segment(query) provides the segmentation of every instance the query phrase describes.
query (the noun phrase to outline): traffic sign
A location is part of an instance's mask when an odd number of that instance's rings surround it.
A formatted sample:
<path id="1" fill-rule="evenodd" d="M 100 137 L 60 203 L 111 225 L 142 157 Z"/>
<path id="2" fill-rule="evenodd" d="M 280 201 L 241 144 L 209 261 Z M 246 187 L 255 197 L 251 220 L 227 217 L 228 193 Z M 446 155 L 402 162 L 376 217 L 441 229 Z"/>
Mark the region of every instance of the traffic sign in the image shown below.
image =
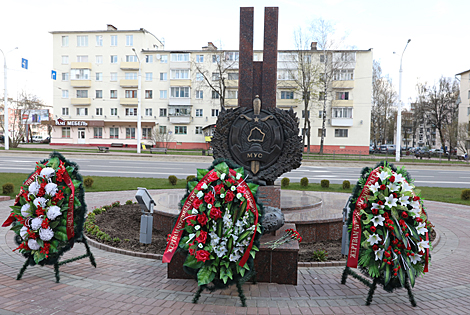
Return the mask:
<path id="1" fill-rule="evenodd" d="M 55 72 L 57 71 L 52 70 L 51 73 L 51 79 L 56 80 L 57 73 Z"/>
<path id="2" fill-rule="evenodd" d="M 22 68 L 27 69 L 28 69 L 28 60 L 24 58 L 22 58 Z"/>

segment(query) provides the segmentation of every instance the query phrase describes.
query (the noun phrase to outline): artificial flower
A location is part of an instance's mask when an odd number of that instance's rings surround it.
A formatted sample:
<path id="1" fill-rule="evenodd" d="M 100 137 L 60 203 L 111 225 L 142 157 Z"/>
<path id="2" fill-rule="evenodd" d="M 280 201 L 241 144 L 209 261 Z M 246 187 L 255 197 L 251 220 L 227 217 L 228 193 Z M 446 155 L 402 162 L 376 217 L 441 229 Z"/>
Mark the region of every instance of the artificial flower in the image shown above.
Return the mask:
<path id="1" fill-rule="evenodd" d="M 402 194 L 404 192 L 411 192 L 414 187 L 413 185 L 409 185 L 406 181 L 403 181 L 401 186 L 401 190 Z"/>
<path id="2" fill-rule="evenodd" d="M 27 243 L 29 248 L 32 250 L 39 250 L 40 248 L 40 246 L 35 239 L 29 239 Z"/>
<path id="3" fill-rule="evenodd" d="M 210 257 L 210 253 L 208 251 L 204 250 L 201 250 L 197 251 L 195 256 L 198 262 L 199 261 L 203 261 L 203 262 L 207 261 Z"/>
<path id="4" fill-rule="evenodd" d="M 27 217 L 31 216 L 31 212 L 30 205 L 31 204 L 27 203 L 22 206 L 21 211 L 22 216 L 26 218 Z"/>
<path id="5" fill-rule="evenodd" d="M 399 190 L 399 185 L 398 185 L 395 183 L 390 183 L 386 186 L 389 188 L 390 192 L 400 191 Z"/>
<path id="6" fill-rule="evenodd" d="M 383 226 L 383 221 L 384 223 L 385 219 L 383 216 L 379 215 L 378 216 L 374 216 L 372 220 L 371 221 L 374 225 L 376 228 L 378 225 Z"/>
<path id="7" fill-rule="evenodd" d="M 36 207 L 40 207 L 45 208 L 47 203 L 47 199 L 43 197 L 40 197 L 36 198 L 33 202 L 33 203 Z"/>
<path id="8" fill-rule="evenodd" d="M 57 185 L 58 184 L 52 183 L 48 183 L 45 187 L 45 191 L 49 196 L 54 197 L 58 190 Z"/>
<path id="9" fill-rule="evenodd" d="M 426 235 L 424 234 L 429 231 L 428 230 L 426 227 L 426 223 L 423 222 L 418 224 L 418 227 L 416 227 L 416 230 L 418 234 Z"/>
<path id="10" fill-rule="evenodd" d="M 204 195 L 205 194 L 201 191 L 199 191 L 196 195 L 200 200 Z"/>
<path id="11" fill-rule="evenodd" d="M 205 244 L 207 239 L 207 235 L 208 233 L 204 231 L 201 230 L 199 235 L 200 236 L 196 237 L 196 241 L 199 243 Z"/>
<path id="12" fill-rule="evenodd" d="M 409 256 L 411 263 L 416 264 L 421 260 L 422 255 L 420 255 L 417 253 L 416 252 L 413 256 Z"/>
<path id="13" fill-rule="evenodd" d="M 380 184 L 378 182 L 374 182 L 376 183 L 369 185 L 369 188 L 371 192 L 375 194 L 379 189 L 380 188 Z"/>
<path id="14" fill-rule="evenodd" d="M 380 236 L 379 235 L 374 233 L 375 234 L 371 234 L 367 240 L 367 243 L 368 241 L 370 245 L 378 244 L 380 240 Z"/>
<path id="15" fill-rule="evenodd" d="M 392 195 L 387 196 L 389 197 L 385 197 L 385 206 L 387 206 L 391 208 L 394 207 L 398 206 L 397 205 L 398 198 L 394 198 L 394 196 Z"/>
<path id="16" fill-rule="evenodd" d="M 47 228 L 40 228 L 39 231 L 39 235 L 41 240 L 45 241 L 49 241 L 53 238 L 54 234 L 53 230 L 49 227 Z"/>
<path id="17" fill-rule="evenodd" d="M 43 220 L 43 218 L 39 217 L 37 217 L 32 220 L 31 221 L 31 229 L 33 230 L 37 230 L 41 227 Z M 31 246 L 30 247 L 31 249 Z"/>
<path id="18" fill-rule="evenodd" d="M 399 202 L 401 206 L 405 206 L 410 204 L 409 199 L 408 201 L 409 197 L 409 196 L 402 195 L 399 199 Z"/>
<path id="19" fill-rule="evenodd" d="M 420 252 L 424 251 L 427 247 L 428 249 L 429 247 L 429 241 L 423 241 L 425 240 L 421 241 L 417 243 L 419 253 Z"/>
<path id="20" fill-rule="evenodd" d="M 382 183 L 388 178 L 389 178 L 389 176 L 388 172 L 382 171 L 381 173 L 380 171 L 379 178 L 380 179 Z"/>
<path id="21" fill-rule="evenodd" d="M 395 181 L 396 183 L 400 183 L 404 181 L 406 179 L 400 174 L 396 174 L 395 177 Z"/>
<path id="22" fill-rule="evenodd" d="M 47 168 L 43 168 L 40 173 L 40 176 L 46 179 L 49 179 L 55 175 L 55 171 L 54 169 L 50 167 L 45 167 Z"/>
<path id="23" fill-rule="evenodd" d="M 225 172 L 224 174 L 223 172 L 220 177 L 221 180 L 224 180 L 226 176 Z"/>
<path id="24" fill-rule="evenodd" d="M 218 176 L 216 171 L 212 171 L 209 175 L 208 179 L 212 182 L 217 180 L 218 178 L 219 180 L 219 176 Z"/>
<path id="25" fill-rule="evenodd" d="M 46 215 L 49 220 L 55 220 L 60 214 L 61 216 L 61 211 L 60 207 L 56 206 L 52 206 L 48 208 L 47 213 Z"/>
<path id="26" fill-rule="evenodd" d="M 220 209 L 221 208 L 213 207 L 210 210 L 210 217 L 215 220 L 220 219 L 218 218 L 222 218 L 222 213 Z"/>
<path id="27" fill-rule="evenodd" d="M 37 192 L 38 194 L 40 188 L 40 184 L 36 181 L 34 181 L 29 187 L 29 194 L 32 195 L 37 195 Z"/>
<path id="28" fill-rule="evenodd" d="M 25 226 L 23 226 L 20 230 L 20 234 L 21 238 L 25 239 L 28 234 L 28 228 Z"/>
<path id="29" fill-rule="evenodd" d="M 375 255 L 375 260 L 379 260 L 379 261 L 383 259 L 383 257 L 384 249 L 379 249 L 374 251 Z"/>

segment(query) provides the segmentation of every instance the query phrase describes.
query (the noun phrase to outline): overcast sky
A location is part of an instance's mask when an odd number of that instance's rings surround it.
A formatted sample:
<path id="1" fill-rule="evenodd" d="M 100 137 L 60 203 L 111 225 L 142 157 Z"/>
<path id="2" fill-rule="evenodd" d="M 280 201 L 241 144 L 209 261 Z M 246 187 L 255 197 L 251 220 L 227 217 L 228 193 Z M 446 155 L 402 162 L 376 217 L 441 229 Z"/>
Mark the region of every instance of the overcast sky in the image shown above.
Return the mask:
<path id="1" fill-rule="evenodd" d="M 227 1 L 203 0 L 198 1 L 114 0 L 83 0 L 79 1 L 59 0 L 34 1 L 30 0 L 3 0 L 1 5 L 2 17 L 0 21 L 0 47 L 5 53 L 18 46 L 18 50 L 7 54 L 9 97 L 16 97 L 18 91 L 23 89 L 33 93 L 52 106 L 52 83 L 50 78 L 52 67 L 52 36 L 49 31 L 106 30 L 106 24 L 111 24 L 122 30 L 144 28 L 165 41 L 165 49 L 199 49 L 211 41 L 225 49 L 238 49 L 239 17 L 239 6 L 250 6 L 255 8 L 255 49 L 262 49 L 264 6 L 279 6 L 279 49 L 294 49 L 293 33 L 298 27 L 307 28 L 313 19 L 321 17 L 334 23 L 339 34 L 348 33 L 346 43 L 358 49 L 373 49 L 373 58 L 381 63 L 384 73 L 389 75 L 398 92 L 398 78 L 400 58 L 407 41 L 412 39 L 403 57 L 403 85 L 402 98 L 405 104 L 415 97 L 415 86 L 417 82 L 435 83 L 440 76 L 453 77 L 457 73 L 470 69 L 470 50 L 468 14 L 470 10 L 470 2 L 455 0 L 439 1 L 397 0 L 393 1 L 373 0 L 317 0 Z M 21 58 L 29 59 L 29 70 L 21 69 Z M 3 90 L 3 66 L 0 81 Z"/>

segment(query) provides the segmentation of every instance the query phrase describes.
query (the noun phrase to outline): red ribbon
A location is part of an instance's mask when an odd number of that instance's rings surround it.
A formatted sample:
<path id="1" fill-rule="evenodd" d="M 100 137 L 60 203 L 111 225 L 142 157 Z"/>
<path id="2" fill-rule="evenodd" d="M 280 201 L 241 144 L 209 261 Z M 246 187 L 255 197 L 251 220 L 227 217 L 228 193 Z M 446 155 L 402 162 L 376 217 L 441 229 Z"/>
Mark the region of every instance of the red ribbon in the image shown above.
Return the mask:
<path id="1" fill-rule="evenodd" d="M 370 190 L 369 185 L 370 185 L 376 182 L 378 178 L 378 174 L 381 170 L 380 168 L 376 168 L 376 169 L 372 171 L 367 180 L 357 200 L 355 209 L 353 213 L 352 222 L 352 226 L 350 244 L 347 265 L 348 267 L 357 268 L 361 237 L 362 230 L 361 229 L 361 217 L 360 213 L 363 204 L 367 202 L 364 197 L 370 194 Z"/>
<path id="2" fill-rule="evenodd" d="M 426 248 L 425 250 L 426 254 L 425 259 L 425 264 L 423 272 L 425 273 L 428 272 L 429 253 L 429 248 Z M 426 242 L 427 240 L 429 244 L 429 235 L 427 231 L 426 234 Z"/>
<path id="3" fill-rule="evenodd" d="M 74 207 L 75 189 L 72 181 L 67 171 L 65 171 L 64 174 L 64 181 L 69 188 L 71 189 L 71 193 L 69 197 L 69 208 L 67 212 L 66 228 L 67 232 L 67 236 L 69 240 L 74 236 Z"/>
<path id="4" fill-rule="evenodd" d="M 239 267 L 243 267 L 249 258 L 250 256 L 250 252 L 252 248 L 255 237 L 257 232 L 256 229 L 258 222 L 258 216 L 259 216 L 257 207 L 253 195 L 245 181 L 238 185 L 240 185 L 245 188 L 246 192 L 247 205 L 247 209 L 249 209 L 253 212 L 255 216 L 255 220 L 254 224 L 255 228 L 251 241 L 239 263 Z"/>

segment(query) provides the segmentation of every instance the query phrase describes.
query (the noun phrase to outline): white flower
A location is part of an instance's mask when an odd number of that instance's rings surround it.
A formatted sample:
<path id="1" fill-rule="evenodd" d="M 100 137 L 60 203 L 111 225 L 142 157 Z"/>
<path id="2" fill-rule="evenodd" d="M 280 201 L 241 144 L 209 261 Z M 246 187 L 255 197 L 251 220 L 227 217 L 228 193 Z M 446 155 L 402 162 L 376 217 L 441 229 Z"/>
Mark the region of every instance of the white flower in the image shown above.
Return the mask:
<path id="1" fill-rule="evenodd" d="M 401 174 L 396 174 L 395 177 L 395 182 L 400 183 L 406 180 L 405 179 Z"/>
<path id="2" fill-rule="evenodd" d="M 243 176 L 239 173 L 236 174 L 236 179 L 238 180 Z"/>
<path id="3" fill-rule="evenodd" d="M 402 184 L 402 190 L 400 191 L 405 192 L 409 191 L 411 192 L 414 186 L 413 185 L 409 185 L 405 180 Z"/>
<path id="4" fill-rule="evenodd" d="M 220 177 L 221 180 L 224 180 L 226 176 L 225 172 L 224 174 L 223 172 Z"/>
<path id="5" fill-rule="evenodd" d="M 200 229 L 202 227 L 200 225 L 196 225 L 194 228 L 196 231 Z"/>
<path id="6" fill-rule="evenodd" d="M 229 260 L 235 262 L 239 260 L 240 259 L 240 255 L 238 254 L 232 253 L 229 258 Z"/>
<path id="7" fill-rule="evenodd" d="M 413 201 L 409 204 L 414 208 L 412 209 L 416 209 L 419 210 L 420 208 L 420 204 L 419 200 L 415 200 L 417 201 Z"/>
<path id="8" fill-rule="evenodd" d="M 49 207 L 46 214 L 48 219 L 51 220 L 55 220 L 60 214 L 61 216 L 61 211 L 60 207 L 54 205 L 54 206 Z"/>
<path id="9" fill-rule="evenodd" d="M 408 202 L 409 196 L 401 196 L 399 199 L 400 204 L 403 206 L 410 204 L 409 200 Z"/>
<path id="10" fill-rule="evenodd" d="M 426 250 L 424 249 L 429 248 L 429 241 L 424 241 L 424 240 L 417 243 L 418 249 L 420 252 Z"/>
<path id="11" fill-rule="evenodd" d="M 412 208 L 414 209 L 409 210 L 409 214 L 414 218 L 419 215 L 420 209 Z"/>
<path id="12" fill-rule="evenodd" d="M 371 246 L 372 245 L 377 244 L 380 240 L 380 236 L 377 234 L 372 234 L 372 236 L 371 234 L 367 240 Z"/>
<path id="13" fill-rule="evenodd" d="M 25 226 L 24 226 L 20 229 L 20 233 L 19 231 L 21 237 L 24 239 L 28 236 L 28 228 Z"/>
<path id="14" fill-rule="evenodd" d="M 389 197 L 385 197 L 385 205 L 390 207 L 391 208 L 395 206 L 396 208 L 397 204 L 398 198 L 394 198 L 394 196 L 392 195 L 387 196 Z"/>
<path id="15" fill-rule="evenodd" d="M 373 185 L 369 185 L 370 190 L 375 194 L 379 189 L 380 185 L 378 182 L 378 181 Z"/>
<path id="16" fill-rule="evenodd" d="M 384 226 L 383 225 L 384 220 L 385 222 L 385 218 L 380 215 L 376 216 L 375 215 L 373 219 L 372 220 L 372 221 L 375 227 L 378 225 Z"/>
<path id="17" fill-rule="evenodd" d="M 226 194 L 220 194 L 220 198 L 223 199 L 224 199 L 225 195 Z"/>
<path id="18" fill-rule="evenodd" d="M 389 183 L 387 186 L 391 192 L 394 192 L 399 190 L 399 186 L 395 183 Z"/>
<path id="19" fill-rule="evenodd" d="M 40 188 L 40 184 L 39 183 L 35 181 L 36 182 L 31 183 L 31 185 L 29 187 L 29 195 L 37 195 L 37 192 L 38 194 Z"/>
<path id="20" fill-rule="evenodd" d="M 53 168 L 47 167 L 43 169 L 42 169 L 40 173 L 40 176 L 46 178 L 44 179 L 48 179 L 54 176 L 55 174 L 55 170 Z"/>
<path id="21" fill-rule="evenodd" d="M 54 197 L 58 190 L 57 185 L 54 183 L 48 183 L 45 187 L 46 194 L 51 195 L 49 196 Z"/>
<path id="22" fill-rule="evenodd" d="M 413 264 L 415 264 L 419 262 L 422 256 L 423 255 L 420 255 L 416 253 L 412 256 L 409 256 L 410 259 Z"/>
<path id="23" fill-rule="evenodd" d="M 375 209 L 379 210 L 384 208 L 384 205 L 381 205 L 377 203 L 372 203 L 372 208 L 370 209 Z"/>
<path id="24" fill-rule="evenodd" d="M 198 246 L 199 248 L 203 248 L 205 246 L 201 243 L 199 243 Z"/>
<path id="25" fill-rule="evenodd" d="M 237 193 L 236 198 L 239 199 L 243 196 L 241 193 Z"/>
<path id="26" fill-rule="evenodd" d="M 42 197 L 40 197 L 36 198 L 33 202 L 33 204 L 37 207 L 42 206 L 40 207 L 45 208 L 47 203 L 47 199 Z"/>
<path id="27" fill-rule="evenodd" d="M 210 210 L 212 208 L 212 204 L 207 204 L 207 208 Z"/>
<path id="28" fill-rule="evenodd" d="M 419 223 L 418 227 L 416 229 L 418 233 L 419 234 L 423 234 L 424 236 L 427 231 L 428 233 L 428 229 L 426 227 L 426 223 L 422 222 L 423 223 Z"/>
<path id="29" fill-rule="evenodd" d="M 194 214 L 198 214 L 198 210 L 196 209 L 192 209 L 191 213 Z"/>
<path id="30" fill-rule="evenodd" d="M 227 249 L 225 245 L 221 243 L 220 246 L 215 247 L 214 250 L 214 251 L 218 257 L 222 257 L 227 253 Z"/>
<path id="31" fill-rule="evenodd" d="M 204 193 L 201 191 L 199 191 L 196 196 L 200 199 L 204 196 Z"/>
<path id="32" fill-rule="evenodd" d="M 379 250 L 375 251 L 375 260 L 377 260 L 381 261 L 383 257 L 384 249 L 377 249 Z"/>
<path id="33" fill-rule="evenodd" d="M 38 218 L 34 218 L 31 222 L 31 229 L 34 230 L 38 230 L 40 228 L 43 221 L 42 217 L 36 217 Z"/>
<path id="34" fill-rule="evenodd" d="M 388 178 L 389 178 L 389 174 L 386 172 L 382 171 L 379 175 L 379 179 L 380 179 L 382 183 Z"/>
<path id="35" fill-rule="evenodd" d="M 208 188 L 207 184 L 205 183 L 204 182 L 201 186 L 202 189 L 204 190 Z"/>
<path id="36" fill-rule="evenodd" d="M 235 185 L 234 187 L 233 185 L 231 188 L 231 191 L 235 191 L 236 189 Z"/>
<path id="37" fill-rule="evenodd" d="M 49 227 L 45 229 L 44 228 L 40 228 L 39 231 L 39 235 L 42 241 L 47 241 L 51 240 L 54 235 L 54 234 L 53 230 Z"/>
<path id="38" fill-rule="evenodd" d="M 39 250 L 40 248 L 40 246 L 35 239 L 29 239 L 28 242 L 28 247 L 32 250 Z"/>
<path id="39" fill-rule="evenodd" d="M 21 209 L 21 212 L 22 216 L 26 218 L 27 217 L 31 216 L 30 205 L 28 202 L 27 204 L 23 205 Z"/>

